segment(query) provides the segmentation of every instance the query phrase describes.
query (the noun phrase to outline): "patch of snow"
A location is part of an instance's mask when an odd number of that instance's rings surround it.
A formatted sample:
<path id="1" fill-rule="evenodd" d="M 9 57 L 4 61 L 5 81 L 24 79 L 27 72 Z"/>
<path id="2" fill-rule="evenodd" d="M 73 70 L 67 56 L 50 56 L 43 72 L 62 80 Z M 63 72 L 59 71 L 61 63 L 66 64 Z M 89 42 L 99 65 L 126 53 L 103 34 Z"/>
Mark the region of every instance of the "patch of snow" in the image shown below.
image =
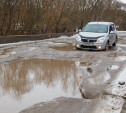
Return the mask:
<path id="1" fill-rule="evenodd" d="M 14 51 L 10 53 L 13 55 L 17 53 Z"/>
<path id="2" fill-rule="evenodd" d="M 53 43 L 56 45 L 64 45 L 66 43 Z"/>
<path id="3" fill-rule="evenodd" d="M 122 33 L 122 32 L 126 33 L 126 31 L 117 31 L 118 33 Z"/>
<path id="4" fill-rule="evenodd" d="M 109 73 L 107 72 L 103 72 L 105 73 L 102 73 L 99 75 L 93 78 L 89 78 L 89 82 L 92 84 L 97 84 L 98 85 L 103 84 L 109 80 L 111 78 Z"/>
<path id="5" fill-rule="evenodd" d="M 119 67 L 120 66 L 114 65 L 113 65 L 109 68 L 112 70 L 117 70 Z"/>
<path id="6" fill-rule="evenodd" d="M 34 47 L 31 47 L 30 46 L 29 51 L 33 51 L 37 48 Z"/>
<path id="7" fill-rule="evenodd" d="M 68 44 L 64 43 L 55 43 L 51 46 L 59 46 L 57 47 L 61 46 L 60 47 L 64 46 L 68 46 Z"/>
<path id="8" fill-rule="evenodd" d="M 80 61 L 75 61 L 75 64 L 78 68 L 80 64 Z"/>
<path id="9" fill-rule="evenodd" d="M 43 107 L 43 105 L 41 103 L 39 106 Z"/>
<path id="10" fill-rule="evenodd" d="M 99 64 L 103 61 L 99 59 L 96 63 L 93 64 L 93 67 L 95 67 L 99 65 Z"/>
<path id="11" fill-rule="evenodd" d="M 126 45 L 124 44 L 118 44 L 118 46 L 122 47 L 126 47 Z"/>
<path id="12" fill-rule="evenodd" d="M 67 36 L 63 35 L 57 38 L 63 39 L 62 38 L 64 39 L 65 38 L 70 38 Z"/>
<path id="13" fill-rule="evenodd" d="M 24 44 L 28 44 L 36 41 L 23 41 L 21 42 L 12 43 L 0 44 L 0 48 L 1 47 L 13 45 L 17 45 Z"/>
<path id="14" fill-rule="evenodd" d="M 43 43 L 46 44 L 54 44 L 54 42 L 45 42 L 47 43 Z"/>
<path id="15" fill-rule="evenodd" d="M 49 40 L 47 41 L 51 40 L 51 41 L 59 39 L 64 39 L 69 38 L 67 39 L 72 38 L 74 38 L 78 35 L 74 35 L 70 37 L 66 36 L 61 36 L 56 38 L 46 39 L 42 40 L 28 41 L 24 41 L 13 43 L 0 44 L 0 47 L 6 47 L 12 45 L 17 45 L 24 44 L 28 44 L 42 41 L 43 42 Z M 50 43 L 53 44 L 53 42 L 49 42 L 50 45 Z"/>
<path id="16" fill-rule="evenodd" d="M 125 61 L 126 60 L 126 56 L 119 56 L 114 60 L 119 61 Z"/>
<path id="17" fill-rule="evenodd" d="M 81 89 L 81 90 L 83 94 L 85 94 L 85 90 L 82 86 Z"/>
<path id="18" fill-rule="evenodd" d="M 121 51 L 123 49 L 119 47 L 118 47 L 117 51 Z"/>
<path id="19" fill-rule="evenodd" d="M 50 41 L 62 39 L 65 39 L 74 38 L 72 37 L 76 35 L 74 35 L 70 37 L 63 35 L 65 36 L 61 36 L 56 38 L 47 39 L 43 39 L 46 41 Z"/>
<path id="20" fill-rule="evenodd" d="M 108 92 L 113 93 L 111 94 L 116 95 L 126 97 L 126 68 L 124 68 L 124 69 L 118 76 L 110 85 L 108 88 Z"/>
<path id="21" fill-rule="evenodd" d="M 102 98 L 99 98 L 99 102 L 95 105 L 95 108 L 93 112 L 91 113 L 120 113 L 122 109 L 124 103 L 124 99 L 120 97 L 116 96 L 111 96 L 109 95 Z"/>

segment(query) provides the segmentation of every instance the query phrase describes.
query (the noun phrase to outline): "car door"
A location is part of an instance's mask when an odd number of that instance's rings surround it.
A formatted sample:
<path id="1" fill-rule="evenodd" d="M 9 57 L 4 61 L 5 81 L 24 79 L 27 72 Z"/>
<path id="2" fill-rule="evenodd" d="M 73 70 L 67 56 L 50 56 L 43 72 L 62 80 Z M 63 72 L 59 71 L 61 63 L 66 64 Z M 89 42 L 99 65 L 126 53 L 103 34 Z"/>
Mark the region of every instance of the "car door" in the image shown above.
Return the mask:
<path id="1" fill-rule="evenodd" d="M 113 31 L 112 35 L 113 33 L 112 40 L 112 44 L 115 42 L 116 38 L 116 29 L 114 24 L 110 25 L 112 26 L 112 33 Z"/>
<path id="2" fill-rule="evenodd" d="M 114 24 L 111 24 L 109 28 L 109 43 L 111 46 L 114 42 L 114 38 L 115 32 Z"/>
<path id="3" fill-rule="evenodd" d="M 113 44 L 117 39 L 117 34 L 116 27 L 117 26 L 113 25 L 113 29 L 114 33 L 113 36 L 114 34 L 113 39 Z"/>

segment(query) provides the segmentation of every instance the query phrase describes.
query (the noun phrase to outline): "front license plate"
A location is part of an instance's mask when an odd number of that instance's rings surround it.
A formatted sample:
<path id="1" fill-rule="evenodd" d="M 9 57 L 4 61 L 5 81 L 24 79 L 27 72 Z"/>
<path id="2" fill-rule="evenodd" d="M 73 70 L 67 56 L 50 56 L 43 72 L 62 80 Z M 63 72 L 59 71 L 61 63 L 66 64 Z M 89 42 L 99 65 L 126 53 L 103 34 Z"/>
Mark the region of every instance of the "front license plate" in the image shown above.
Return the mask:
<path id="1" fill-rule="evenodd" d="M 82 45 L 89 46 L 93 46 L 93 44 L 89 43 L 85 43 Z"/>

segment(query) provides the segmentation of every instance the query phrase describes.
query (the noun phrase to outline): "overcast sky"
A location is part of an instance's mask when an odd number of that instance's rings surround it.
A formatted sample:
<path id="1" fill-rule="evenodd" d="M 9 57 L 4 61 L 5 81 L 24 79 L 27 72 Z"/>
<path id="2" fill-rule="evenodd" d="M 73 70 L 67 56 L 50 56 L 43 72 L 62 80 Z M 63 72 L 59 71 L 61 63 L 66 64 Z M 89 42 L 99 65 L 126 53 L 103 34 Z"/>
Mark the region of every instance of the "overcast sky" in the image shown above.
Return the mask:
<path id="1" fill-rule="evenodd" d="M 122 1 L 124 3 L 126 3 L 126 0 L 119 0 Z"/>

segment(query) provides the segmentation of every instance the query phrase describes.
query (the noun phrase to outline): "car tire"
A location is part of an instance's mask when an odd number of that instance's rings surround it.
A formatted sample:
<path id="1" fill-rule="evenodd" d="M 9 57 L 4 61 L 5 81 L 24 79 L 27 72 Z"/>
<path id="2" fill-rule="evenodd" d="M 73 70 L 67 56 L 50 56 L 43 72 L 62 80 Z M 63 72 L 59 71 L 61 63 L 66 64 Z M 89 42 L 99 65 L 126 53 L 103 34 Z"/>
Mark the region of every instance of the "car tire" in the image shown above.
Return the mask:
<path id="1" fill-rule="evenodd" d="M 106 51 L 109 50 L 109 42 L 107 42 L 105 48 Z"/>
<path id="2" fill-rule="evenodd" d="M 79 50 L 81 48 L 79 48 L 75 46 L 75 49 Z"/>

